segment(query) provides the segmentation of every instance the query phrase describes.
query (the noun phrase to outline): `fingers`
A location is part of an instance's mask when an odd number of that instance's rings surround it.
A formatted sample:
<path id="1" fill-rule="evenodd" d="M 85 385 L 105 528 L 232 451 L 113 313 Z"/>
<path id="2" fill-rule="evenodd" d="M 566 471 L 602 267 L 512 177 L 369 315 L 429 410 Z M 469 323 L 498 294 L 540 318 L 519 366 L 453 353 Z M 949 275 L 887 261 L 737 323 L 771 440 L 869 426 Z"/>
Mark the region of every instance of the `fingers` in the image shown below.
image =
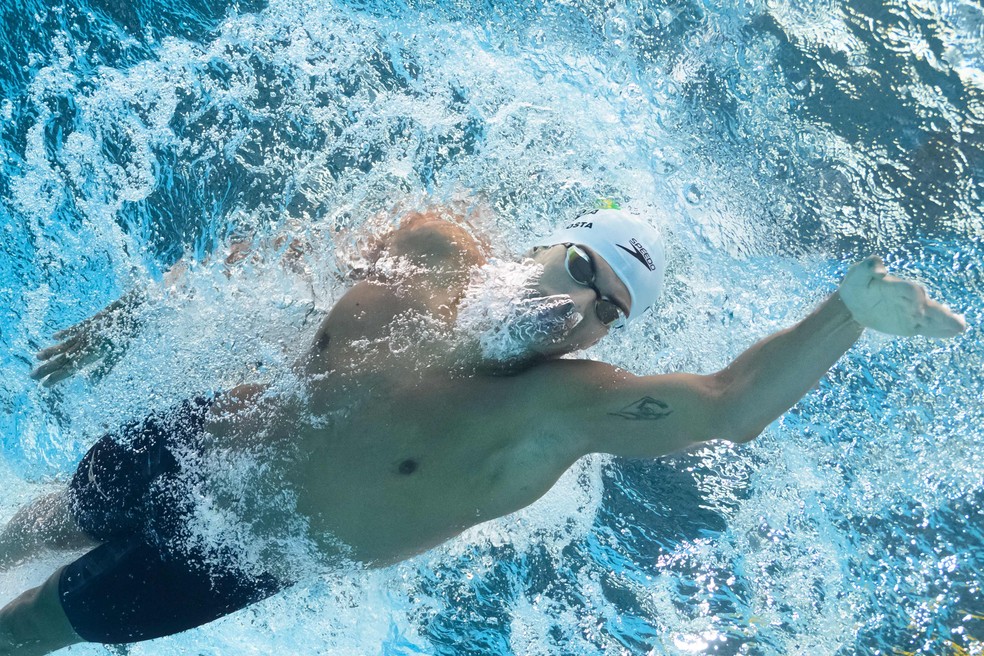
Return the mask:
<path id="1" fill-rule="evenodd" d="M 918 283 L 902 279 L 892 276 L 886 276 L 882 278 L 884 292 L 902 303 L 912 306 L 918 306 L 924 304 L 928 297 L 924 287 Z"/>
<path id="2" fill-rule="evenodd" d="M 54 358 L 35 368 L 30 375 L 32 379 L 41 380 L 53 373 L 66 366 L 71 362 L 67 355 L 62 354 Z"/>
<path id="3" fill-rule="evenodd" d="M 31 372 L 31 377 L 47 386 L 52 385 L 70 376 L 87 364 L 105 357 L 115 350 L 125 349 L 128 341 L 139 327 L 140 320 L 133 315 L 133 310 L 144 302 L 142 291 L 134 290 L 111 303 L 95 315 L 67 328 L 54 333 L 54 338 L 58 343 L 39 351 L 36 357 L 43 362 Z"/>
<path id="4" fill-rule="evenodd" d="M 948 307 L 928 298 L 925 307 L 924 323 L 920 328 L 919 333 L 932 338 L 949 338 L 958 335 L 966 330 L 967 325 L 963 317 L 954 313 Z"/>
<path id="5" fill-rule="evenodd" d="M 40 381 L 46 386 L 50 386 L 70 376 L 90 362 L 102 357 L 105 345 L 99 341 L 94 342 L 90 329 L 99 322 L 91 318 L 56 334 L 68 335 L 67 339 L 58 344 L 39 351 L 36 356 L 42 363 L 31 372 L 31 378 Z"/>
<path id="6" fill-rule="evenodd" d="M 51 387 L 74 374 L 76 370 L 72 367 L 66 367 L 55 371 L 54 371 L 49 375 L 40 380 L 41 384 L 45 387 Z"/>
<path id="7" fill-rule="evenodd" d="M 964 320 L 945 306 L 931 299 L 924 286 L 916 282 L 889 275 L 883 261 L 878 256 L 870 256 L 850 267 L 838 290 L 841 298 L 855 320 L 863 326 L 884 333 L 902 336 L 922 335 L 935 338 L 953 337 L 967 329 Z"/>
<path id="8" fill-rule="evenodd" d="M 53 335 L 54 340 L 59 341 L 74 337 L 85 332 L 89 326 L 96 322 L 100 315 L 95 315 L 69 327 L 55 332 Z"/>
<path id="9" fill-rule="evenodd" d="M 90 348 L 91 346 L 91 340 L 85 332 L 79 331 L 70 334 L 68 338 L 61 342 L 53 346 L 43 349 L 35 355 L 38 360 L 50 361 L 57 356 L 63 355 L 68 359 L 76 358 L 77 354 Z M 74 329 L 67 329 L 70 331 Z"/>
<path id="10" fill-rule="evenodd" d="M 69 377 L 82 368 L 101 357 L 101 353 L 79 353 L 77 349 L 60 354 L 37 367 L 30 374 L 32 379 L 40 381 L 45 387 L 49 387 Z"/>
<path id="11" fill-rule="evenodd" d="M 124 305 L 124 299 L 116 300 L 94 316 L 85 319 L 65 329 L 60 330 L 54 333 L 53 338 L 59 341 L 88 333 L 94 328 L 102 326 Z"/>
<path id="12" fill-rule="evenodd" d="M 910 325 L 911 329 L 899 334 L 914 335 L 921 335 L 934 338 L 951 338 L 965 331 L 967 326 L 963 318 L 955 313 L 946 306 L 930 298 L 924 286 L 917 283 L 888 276 L 884 279 L 883 288 L 894 301 L 900 324 L 906 323 Z"/>
<path id="13" fill-rule="evenodd" d="M 77 336 L 50 347 L 46 348 L 38 352 L 36 356 L 37 360 L 49 360 L 55 356 L 62 354 L 72 349 L 78 345 L 79 340 Z"/>

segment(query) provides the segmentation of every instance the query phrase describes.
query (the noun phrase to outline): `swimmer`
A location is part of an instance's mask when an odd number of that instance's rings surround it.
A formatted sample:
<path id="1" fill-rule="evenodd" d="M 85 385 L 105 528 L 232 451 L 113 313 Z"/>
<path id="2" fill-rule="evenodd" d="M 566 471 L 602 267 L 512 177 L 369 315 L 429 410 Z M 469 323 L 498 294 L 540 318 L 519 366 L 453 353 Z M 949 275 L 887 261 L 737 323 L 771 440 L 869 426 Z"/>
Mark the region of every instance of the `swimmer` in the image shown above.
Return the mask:
<path id="1" fill-rule="evenodd" d="M 519 510 L 541 497 L 580 456 L 599 452 L 635 458 L 654 458 L 717 439 L 747 443 L 798 401 L 868 328 L 896 335 L 956 336 L 966 328 L 962 318 L 929 298 L 919 284 L 890 276 L 879 258 L 871 257 L 851 267 L 839 288 L 799 323 L 757 342 L 718 373 L 638 376 L 605 363 L 559 357 L 589 347 L 625 323 L 640 320 L 663 292 L 665 257 L 661 234 L 642 216 L 610 207 L 581 214 L 535 244 L 527 260 L 514 266 L 491 260 L 460 222 L 437 210 L 412 214 L 380 241 L 376 264 L 331 309 L 295 367 L 307 386 L 304 402 L 283 399 L 263 384 L 246 385 L 163 409 L 97 440 L 65 489 L 19 510 L 0 535 L 0 568 L 8 568 L 45 550 L 89 550 L 0 610 L 0 654 L 42 655 L 78 642 L 125 643 L 147 640 L 199 626 L 276 593 L 294 581 L 282 572 L 244 569 L 234 559 L 220 564 L 182 542 L 190 512 L 180 486 L 201 483 L 187 457 L 206 459 L 216 452 L 283 453 L 282 463 L 270 458 L 268 476 L 295 495 L 294 513 L 302 518 L 316 549 L 328 558 L 338 553 L 373 567 L 387 566 L 434 547 L 477 524 Z M 52 382 L 73 372 L 96 347 L 93 324 L 87 324 L 44 353 L 36 376 Z M 390 348 L 408 326 L 420 326 L 413 339 Z M 383 256 L 402 265 L 381 267 Z"/>

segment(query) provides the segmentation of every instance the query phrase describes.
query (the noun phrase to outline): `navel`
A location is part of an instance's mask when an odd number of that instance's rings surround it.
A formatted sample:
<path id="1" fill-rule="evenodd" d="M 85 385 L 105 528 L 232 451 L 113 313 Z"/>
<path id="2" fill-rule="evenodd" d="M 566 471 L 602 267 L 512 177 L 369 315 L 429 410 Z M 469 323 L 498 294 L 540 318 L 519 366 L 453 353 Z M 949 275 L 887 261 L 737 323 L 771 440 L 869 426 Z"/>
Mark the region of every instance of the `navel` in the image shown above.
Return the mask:
<path id="1" fill-rule="evenodd" d="M 418 468 L 418 464 L 415 460 L 411 459 L 406 459 L 400 463 L 398 470 L 400 474 L 409 475 L 415 472 Z"/>

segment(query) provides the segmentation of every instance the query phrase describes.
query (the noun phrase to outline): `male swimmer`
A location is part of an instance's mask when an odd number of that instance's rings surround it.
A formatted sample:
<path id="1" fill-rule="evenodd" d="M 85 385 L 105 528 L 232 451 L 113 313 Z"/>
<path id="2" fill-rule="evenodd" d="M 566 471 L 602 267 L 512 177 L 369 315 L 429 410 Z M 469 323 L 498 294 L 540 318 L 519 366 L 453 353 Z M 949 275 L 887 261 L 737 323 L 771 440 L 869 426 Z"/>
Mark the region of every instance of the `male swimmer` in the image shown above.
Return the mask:
<path id="1" fill-rule="evenodd" d="M 389 565 L 445 542 L 471 526 L 520 509 L 541 497 L 578 458 L 594 452 L 650 459 L 714 439 L 748 442 L 801 398 L 868 328 L 896 335 L 954 336 L 966 329 L 962 319 L 928 297 L 921 285 L 889 276 L 878 257 L 851 266 L 840 287 L 802 321 L 755 344 L 718 373 L 637 376 L 605 363 L 559 357 L 590 346 L 624 322 L 637 320 L 661 297 L 665 252 L 660 233 L 642 217 L 618 208 L 585 213 L 539 242 L 526 263 L 490 263 L 479 243 L 459 224 L 436 211 L 411 215 L 382 241 L 375 268 L 336 302 L 295 367 L 307 386 L 304 395 L 287 399 L 262 385 L 243 385 L 217 396 L 202 396 L 129 424 L 95 442 L 64 491 L 38 500 L 17 513 L 0 535 L 0 566 L 6 568 L 45 549 L 91 549 L 0 610 L 0 654 L 45 654 L 77 642 L 125 643 L 151 639 L 199 626 L 273 594 L 293 582 L 290 571 L 244 565 L 234 549 L 207 551 L 188 530 L 196 495 L 208 490 L 212 469 L 194 464 L 227 453 L 263 454 L 270 490 L 289 490 L 293 502 L 283 516 L 241 517 L 245 523 L 267 524 L 273 534 L 301 518 L 314 549 L 327 558 L 339 553 L 374 567 Z M 38 377 L 60 377 L 84 360 L 91 336 L 69 333 L 64 343 L 44 352 Z"/>

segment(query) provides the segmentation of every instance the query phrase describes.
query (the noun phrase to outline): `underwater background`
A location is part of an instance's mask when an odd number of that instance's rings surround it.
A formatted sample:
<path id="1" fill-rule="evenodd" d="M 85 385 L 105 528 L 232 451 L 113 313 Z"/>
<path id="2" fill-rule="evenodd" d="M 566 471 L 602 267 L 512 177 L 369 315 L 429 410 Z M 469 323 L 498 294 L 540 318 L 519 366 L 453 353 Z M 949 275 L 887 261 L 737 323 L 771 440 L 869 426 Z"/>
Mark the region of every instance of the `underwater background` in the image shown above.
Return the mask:
<path id="1" fill-rule="evenodd" d="M 386 570 L 326 572 L 254 607 L 192 632 L 111 652 L 136 654 L 984 654 L 984 500 L 982 296 L 984 289 L 984 9 L 979 0 L 432 1 L 2 1 L 0 27 L 0 402 L 0 521 L 27 500 L 64 482 L 87 447 L 109 428 L 197 393 L 259 379 L 289 385 L 283 374 L 347 283 L 361 236 L 428 204 L 454 204 L 506 254 L 521 254 L 534 238 L 604 196 L 651 211 L 668 236 L 668 292 L 654 314 L 586 353 L 641 374 L 717 371 L 755 341 L 800 319 L 833 289 L 849 264 L 873 252 L 964 314 L 971 328 L 957 340 L 895 339 L 868 332 L 813 393 L 748 446 L 715 443 L 695 453 L 648 461 L 592 456 L 581 461 L 534 507 L 477 528 L 438 549 Z M 132 288 L 147 294 L 130 347 L 50 389 L 29 378 L 36 351 L 52 343 L 52 333 L 90 316 Z M 308 286 L 266 258 L 224 272 L 222 257 L 236 237 L 272 241 L 285 233 L 320 245 L 304 262 L 315 282 Z M 0 603 L 45 578 L 56 560 L 0 574 Z M 166 284 L 162 274 L 181 259 L 192 267 L 181 286 Z M 68 653 L 104 654 L 107 647 L 80 644 Z"/>

